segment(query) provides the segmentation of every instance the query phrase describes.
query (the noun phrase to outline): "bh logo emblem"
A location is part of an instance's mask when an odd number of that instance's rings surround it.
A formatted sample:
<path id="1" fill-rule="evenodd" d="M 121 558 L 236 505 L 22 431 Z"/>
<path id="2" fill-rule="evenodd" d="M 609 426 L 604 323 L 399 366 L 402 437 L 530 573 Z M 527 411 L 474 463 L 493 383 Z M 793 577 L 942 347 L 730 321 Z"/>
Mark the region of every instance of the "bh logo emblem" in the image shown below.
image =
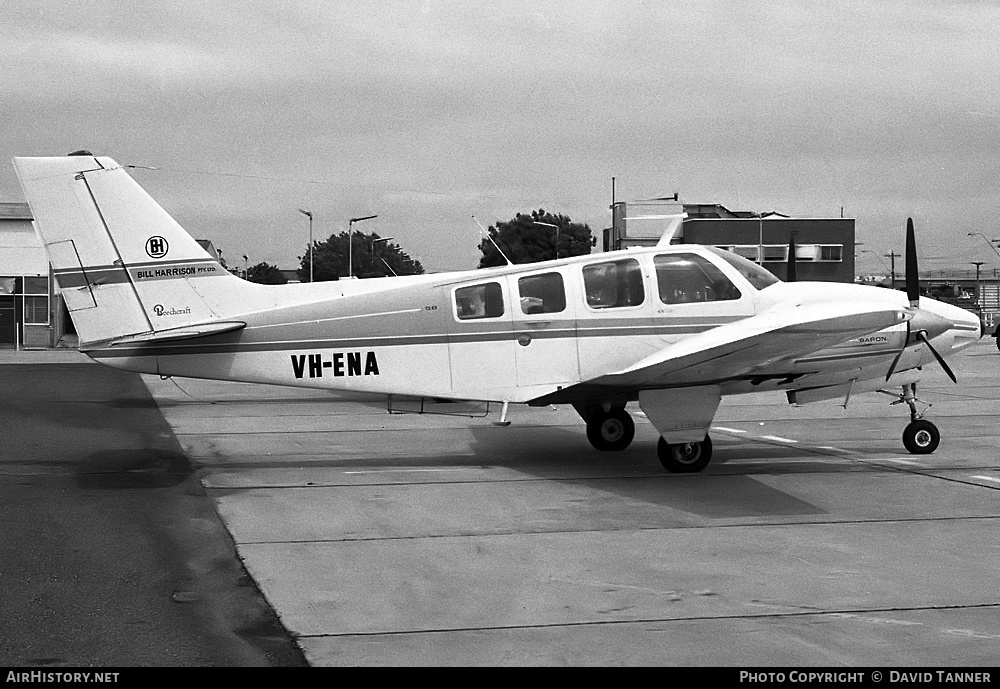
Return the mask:
<path id="1" fill-rule="evenodd" d="M 145 248 L 147 254 L 152 258 L 162 258 L 168 253 L 168 243 L 162 236 L 153 236 L 147 240 Z"/>

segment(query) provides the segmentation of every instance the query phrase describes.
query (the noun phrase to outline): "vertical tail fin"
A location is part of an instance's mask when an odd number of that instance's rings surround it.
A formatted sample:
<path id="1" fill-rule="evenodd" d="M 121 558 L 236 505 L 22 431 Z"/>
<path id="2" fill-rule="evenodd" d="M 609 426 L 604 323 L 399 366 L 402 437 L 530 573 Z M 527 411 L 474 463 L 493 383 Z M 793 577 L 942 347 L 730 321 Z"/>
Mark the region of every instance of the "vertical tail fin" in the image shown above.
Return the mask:
<path id="1" fill-rule="evenodd" d="M 49 158 L 14 158 L 14 165 L 39 232 L 48 251 L 56 278 L 83 344 L 148 333 L 156 333 L 225 317 L 226 305 L 238 294 L 245 294 L 256 287 L 228 273 L 112 159 L 84 156 Z"/>

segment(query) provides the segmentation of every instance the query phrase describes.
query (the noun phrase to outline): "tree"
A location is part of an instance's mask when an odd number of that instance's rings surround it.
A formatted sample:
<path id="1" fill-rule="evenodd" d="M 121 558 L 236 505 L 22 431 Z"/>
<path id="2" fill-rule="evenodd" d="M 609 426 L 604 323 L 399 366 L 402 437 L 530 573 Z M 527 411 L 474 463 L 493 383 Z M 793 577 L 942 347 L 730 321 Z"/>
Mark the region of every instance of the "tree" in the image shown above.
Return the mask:
<path id="1" fill-rule="evenodd" d="M 313 249 L 313 276 L 315 281 L 337 280 L 350 274 L 362 278 L 422 274 L 424 270 L 419 261 L 414 260 L 397 245 L 374 233 L 369 234 L 355 231 L 351 242 L 351 233 L 347 232 L 331 235 L 325 242 L 315 242 Z M 299 278 L 304 282 L 309 280 L 309 249 L 300 259 L 300 266 L 297 271 Z M 350 256 L 354 269 L 349 270 L 348 261 Z"/>
<path id="2" fill-rule="evenodd" d="M 497 249 L 494 242 L 513 263 L 522 264 L 572 256 L 589 254 L 596 241 L 588 225 L 573 222 L 566 216 L 559 214 L 553 215 L 539 208 L 528 215 L 518 213 L 512 221 L 500 222 L 488 228 L 490 239 L 485 238 L 480 242 L 479 249 L 483 255 L 479 264 L 480 268 L 505 265 L 506 261 Z"/>
<path id="3" fill-rule="evenodd" d="M 275 266 L 264 262 L 262 262 L 248 268 L 246 272 L 246 280 L 254 283 L 275 285 L 280 284 L 286 284 L 288 281 L 287 277 Z"/>

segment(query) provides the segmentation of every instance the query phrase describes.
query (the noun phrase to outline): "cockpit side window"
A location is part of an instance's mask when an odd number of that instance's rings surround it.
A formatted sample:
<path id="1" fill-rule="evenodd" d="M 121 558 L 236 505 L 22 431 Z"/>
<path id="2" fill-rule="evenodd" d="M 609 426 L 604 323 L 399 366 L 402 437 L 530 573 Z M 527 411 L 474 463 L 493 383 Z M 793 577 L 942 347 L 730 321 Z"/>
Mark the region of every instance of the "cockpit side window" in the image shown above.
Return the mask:
<path id="1" fill-rule="evenodd" d="M 504 306 L 501 285 L 495 282 L 490 282 L 456 289 L 455 294 L 456 312 L 460 320 L 468 320 L 486 318 L 496 318 L 504 315 Z"/>
<path id="2" fill-rule="evenodd" d="M 521 310 L 523 314 L 552 313 L 564 311 L 566 307 L 566 298 L 562 275 L 558 273 L 546 273 L 519 278 L 518 283 Z"/>
<path id="3" fill-rule="evenodd" d="M 614 308 L 641 305 L 644 300 L 642 272 L 637 260 L 633 259 L 619 260 L 592 264 L 582 268 L 587 305 L 594 309 Z"/>
<path id="4" fill-rule="evenodd" d="M 699 302 L 737 300 L 742 296 L 740 290 L 713 264 L 701 256 L 694 254 L 660 254 L 654 258 L 660 300 L 665 304 L 675 304 Z"/>

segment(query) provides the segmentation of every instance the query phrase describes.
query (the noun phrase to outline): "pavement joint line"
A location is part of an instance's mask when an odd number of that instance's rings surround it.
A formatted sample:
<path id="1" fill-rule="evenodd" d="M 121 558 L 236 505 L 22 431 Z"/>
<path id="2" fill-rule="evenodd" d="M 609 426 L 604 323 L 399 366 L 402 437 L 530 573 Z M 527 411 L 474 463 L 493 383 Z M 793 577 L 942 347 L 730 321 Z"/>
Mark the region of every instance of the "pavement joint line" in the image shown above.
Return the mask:
<path id="1" fill-rule="evenodd" d="M 284 435 L 343 433 L 368 433 L 373 431 L 397 433 L 431 432 L 445 430 L 467 430 L 467 426 L 422 426 L 418 428 L 407 427 L 401 428 L 384 427 L 363 429 L 355 428 L 346 429 L 342 428 L 287 430 L 268 430 L 186 431 L 179 428 L 184 423 L 178 423 L 176 427 L 171 423 L 177 436 L 198 436 Z M 528 424 L 516 426 L 520 429 L 547 429 L 558 425 Z M 505 429 L 495 427 L 491 424 L 483 424 L 474 427 L 479 430 L 496 428 L 496 432 L 502 433 Z M 581 435 L 585 433 L 585 428 L 570 427 Z M 234 418 L 232 417 L 217 417 L 221 418 Z"/>
<path id="2" fill-rule="evenodd" d="M 388 536 L 362 536 L 322 539 L 244 540 L 236 540 L 237 546 L 244 547 L 286 545 L 329 545 L 372 542 L 456 540 L 461 539 L 498 539 L 516 537 L 539 537 L 543 536 L 615 533 L 637 533 L 706 530 L 732 530 L 736 529 L 753 530 L 764 528 L 787 528 L 908 524 L 915 524 L 935 522 L 986 521 L 1000 521 L 1000 514 L 993 515 L 940 516 L 885 519 L 862 519 L 811 521 L 742 523 L 738 524 L 690 524 L 643 527 L 639 526 L 573 530 L 567 529 L 531 531 L 506 531 L 441 534 L 423 534 Z"/>
<path id="3" fill-rule="evenodd" d="M 295 638 L 304 639 L 417 635 L 493 631 L 508 631 L 524 629 L 553 629 L 573 627 L 615 626 L 657 623 L 685 623 L 701 621 L 712 621 L 830 616 L 863 616 L 873 614 L 958 610 L 983 610 L 1000 608 L 1000 603 L 979 603 L 975 604 L 962 604 L 894 607 L 890 608 L 858 608 L 823 610 L 803 610 L 762 613 L 666 617 L 651 617 L 615 620 L 583 620 L 540 624 L 498 625 L 447 628 L 328 633 L 294 633 Z"/>
<path id="4" fill-rule="evenodd" d="M 924 467 L 916 463 L 905 460 L 878 459 L 859 458 L 855 460 L 858 464 L 870 466 L 880 466 L 884 468 L 915 476 L 920 476 L 953 483 L 992 490 L 1000 490 L 1000 487 L 994 487 L 990 485 L 983 485 L 970 480 L 973 476 L 969 474 L 963 476 L 949 476 L 934 472 L 947 471 L 968 471 L 970 468 L 960 469 L 955 469 Z M 904 462 L 913 466 L 900 466 L 897 464 L 904 464 Z M 996 479 L 986 479 L 991 482 Z"/>

